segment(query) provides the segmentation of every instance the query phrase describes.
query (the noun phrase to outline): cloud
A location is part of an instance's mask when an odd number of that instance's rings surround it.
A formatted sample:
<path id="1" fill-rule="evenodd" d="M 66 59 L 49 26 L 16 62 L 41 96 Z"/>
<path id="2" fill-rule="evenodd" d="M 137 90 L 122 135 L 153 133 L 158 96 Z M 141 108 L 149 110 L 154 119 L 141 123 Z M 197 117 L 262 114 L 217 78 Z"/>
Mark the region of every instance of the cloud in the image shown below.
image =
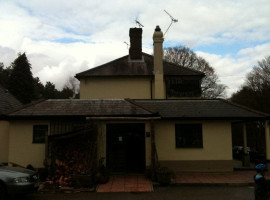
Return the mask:
<path id="1" fill-rule="evenodd" d="M 214 52 L 209 53 L 206 48 L 198 54 L 206 58 L 216 70 L 220 77 L 221 81 L 230 86 L 230 91 L 235 91 L 242 83 L 245 75 L 257 61 L 262 59 L 269 53 L 270 29 L 270 11 L 269 0 L 252 0 L 238 1 L 232 0 L 224 1 L 206 0 L 202 1 L 196 0 L 183 0 L 179 1 L 171 0 L 164 1 L 160 0 L 138 0 L 134 1 L 120 0 L 115 1 L 107 0 L 100 1 L 50 0 L 43 1 L 37 0 L 30 1 L 26 0 L 0 1 L 0 27 L 5 27 L 0 30 L 0 61 L 7 66 L 14 60 L 19 52 L 26 52 L 31 63 L 34 76 L 39 76 L 42 82 L 53 81 L 59 89 L 63 85 L 68 76 L 73 75 L 82 71 L 128 54 L 124 41 L 129 42 L 128 28 L 135 26 L 136 17 L 144 26 L 143 31 L 143 43 L 144 51 L 152 52 L 152 36 L 156 25 L 160 25 L 164 33 L 171 23 L 171 18 L 165 13 L 164 9 L 179 21 L 171 26 L 165 37 L 165 45 L 185 44 L 193 48 L 215 44 L 221 48 L 233 46 L 237 43 L 238 47 L 236 55 L 231 55 L 229 47 L 222 55 Z"/>
<path id="2" fill-rule="evenodd" d="M 254 47 L 246 48 L 241 50 L 237 53 L 237 57 L 233 57 L 229 55 L 222 56 L 222 55 L 211 54 L 203 52 L 195 52 L 200 56 L 206 59 L 215 70 L 219 77 L 221 82 L 222 83 L 228 86 L 228 94 L 230 95 L 238 90 L 244 82 L 246 76 L 258 62 L 265 58 L 266 56 L 270 56 L 270 42 L 262 45 L 258 45 Z"/>
<path id="3" fill-rule="evenodd" d="M 11 63 L 9 63 L 17 57 L 16 52 L 15 50 L 7 47 L 4 47 L 0 46 L 0 63 L 1 61 L 4 65 L 5 66 L 10 66 Z"/>
<path id="4" fill-rule="evenodd" d="M 43 41 L 40 42 L 25 38 L 22 44 L 22 51 L 25 52 L 29 60 L 32 65 L 32 71 L 34 76 L 38 76 L 44 84 L 48 81 L 54 82 L 58 89 L 61 89 L 65 83 L 69 76 L 75 76 L 75 74 L 93 67 L 104 63 L 121 56 L 127 54 L 126 46 L 122 43 L 91 44 L 83 43 L 75 43 L 67 44 L 51 42 Z"/>

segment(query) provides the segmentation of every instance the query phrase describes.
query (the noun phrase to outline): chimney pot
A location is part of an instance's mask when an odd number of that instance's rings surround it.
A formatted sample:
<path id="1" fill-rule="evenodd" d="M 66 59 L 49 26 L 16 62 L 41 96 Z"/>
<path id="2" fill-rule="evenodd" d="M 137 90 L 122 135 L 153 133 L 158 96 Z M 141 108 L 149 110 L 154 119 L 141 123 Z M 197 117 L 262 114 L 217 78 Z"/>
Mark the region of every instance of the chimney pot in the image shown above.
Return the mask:
<path id="1" fill-rule="evenodd" d="M 155 31 L 161 31 L 160 27 L 157 25 L 155 29 Z"/>

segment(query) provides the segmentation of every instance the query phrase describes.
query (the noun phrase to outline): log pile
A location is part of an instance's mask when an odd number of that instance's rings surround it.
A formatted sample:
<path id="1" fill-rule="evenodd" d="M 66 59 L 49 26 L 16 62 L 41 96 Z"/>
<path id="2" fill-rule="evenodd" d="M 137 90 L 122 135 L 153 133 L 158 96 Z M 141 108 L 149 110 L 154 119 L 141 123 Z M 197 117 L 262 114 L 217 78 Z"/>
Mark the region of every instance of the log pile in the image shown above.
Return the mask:
<path id="1" fill-rule="evenodd" d="M 96 137 L 92 134 L 86 133 L 88 134 L 83 134 L 74 138 L 62 139 L 57 140 L 53 141 L 53 148 L 52 154 L 54 159 L 52 159 L 53 176 L 48 180 L 61 187 L 73 186 L 73 178 L 72 180 L 73 175 L 91 175 L 96 165 L 96 152 L 97 144 Z"/>

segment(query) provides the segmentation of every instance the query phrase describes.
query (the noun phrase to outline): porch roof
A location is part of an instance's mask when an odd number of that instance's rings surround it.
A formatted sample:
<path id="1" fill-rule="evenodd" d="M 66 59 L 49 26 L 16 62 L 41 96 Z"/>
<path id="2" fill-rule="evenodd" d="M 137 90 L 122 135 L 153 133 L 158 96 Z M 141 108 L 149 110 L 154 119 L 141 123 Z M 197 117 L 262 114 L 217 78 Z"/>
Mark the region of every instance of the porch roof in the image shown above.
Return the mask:
<path id="1" fill-rule="evenodd" d="M 257 111 L 220 99 L 191 99 L 169 100 L 152 100 L 112 99 L 97 99 L 93 100 L 65 99 L 56 99 L 52 100 L 47 100 L 31 105 L 25 107 L 9 114 L 9 118 L 40 118 L 63 117 L 85 117 L 113 119 L 119 118 L 120 119 L 130 119 L 138 117 L 144 118 L 157 117 L 163 119 L 179 119 L 183 120 L 188 119 L 210 119 L 217 120 L 221 119 L 238 120 L 242 119 L 249 120 L 270 119 L 270 115 L 268 114 Z"/>
<path id="2" fill-rule="evenodd" d="M 123 99 L 105 100 L 90 100 L 68 99 L 50 99 L 52 100 L 47 100 L 39 102 L 35 104 L 27 106 L 17 111 L 10 113 L 8 117 L 15 117 L 19 118 L 26 117 L 78 117 L 96 117 L 94 116 L 103 117 L 101 116 L 108 117 L 149 117 L 153 116 L 153 113 Z"/>
<path id="3" fill-rule="evenodd" d="M 133 100 L 135 104 L 143 107 L 151 112 L 156 113 L 156 112 L 160 114 L 161 118 L 166 119 L 233 119 L 263 119 L 270 118 L 270 114 L 263 113 L 228 101 L 221 99 L 182 99 L 180 100 Z"/>

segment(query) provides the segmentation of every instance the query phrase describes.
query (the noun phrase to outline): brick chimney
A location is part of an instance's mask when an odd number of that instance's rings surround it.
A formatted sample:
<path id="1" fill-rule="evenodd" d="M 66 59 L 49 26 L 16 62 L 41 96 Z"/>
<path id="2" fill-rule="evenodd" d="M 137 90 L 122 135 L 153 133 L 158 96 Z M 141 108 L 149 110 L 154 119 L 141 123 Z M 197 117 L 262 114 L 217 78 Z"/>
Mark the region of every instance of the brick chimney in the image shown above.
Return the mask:
<path id="1" fill-rule="evenodd" d="M 154 96 L 153 94 L 154 99 L 165 99 L 166 95 L 165 94 L 165 87 L 163 69 L 163 41 L 164 41 L 163 37 L 163 33 L 158 25 L 156 27 L 155 31 L 153 35 L 154 49 L 154 75 L 155 79 L 154 84 Z"/>
<path id="2" fill-rule="evenodd" d="M 130 47 L 129 51 L 130 59 L 133 60 L 142 60 L 142 28 L 130 28 L 129 32 L 130 40 Z"/>

